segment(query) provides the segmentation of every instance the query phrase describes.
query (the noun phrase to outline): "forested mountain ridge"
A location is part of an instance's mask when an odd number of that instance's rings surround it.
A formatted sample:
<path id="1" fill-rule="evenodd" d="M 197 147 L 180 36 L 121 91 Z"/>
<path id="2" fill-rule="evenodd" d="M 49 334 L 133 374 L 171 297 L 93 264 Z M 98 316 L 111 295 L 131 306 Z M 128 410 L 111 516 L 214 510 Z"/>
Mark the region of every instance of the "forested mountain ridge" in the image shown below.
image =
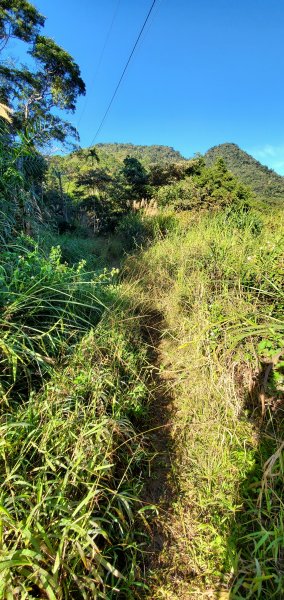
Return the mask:
<path id="1" fill-rule="evenodd" d="M 121 168 L 126 157 L 134 158 L 140 161 L 145 167 L 151 164 L 160 164 L 181 162 L 186 160 L 180 152 L 169 146 L 157 145 L 137 145 L 130 143 L 99 143 L 95 146 L 87 148 L 80 148 L 64 156 L 55 156 L 50 158 L 51 163 L 56 162 L 75 167 L 83 161 L 93 157 L 92 163 L 97 162 L 101 168 L 107 169 L 113 173 Z"/>
<path id="2" fill-rule="evenodd" d="M 112 154 L 119 162 L 123 162 L 127 155 L 139 159 L 144 164 L 154 164 L 164 162 L 177 162 L 185 159 L 180 152 L 169 146 L 161 145 L 137 145 L 130 143 L 99 143 L 96 147 L 100 153 Z"/>
<path id="3" fill-rule="evenodd" d="M 212 166 L 218 157 L 223 158 L 228 169 L 232 171 L 241 181 L 252 188 L 254 192 L 261 196 L 264 200 L 277 201 L 284 199 L 284 178 L 273 170 L 262 164 L 246 152 L 241 149 L 234 143 L 224 143 L 213 147 L 208 150 L 205 155 L 206 166 Z"/>
<path id="4" fill-rule="evenodd" d="M 212 166 L 206 167 L 204 158 L 200 155 L 190 159 L 183 158 L 181 154 L 168 146 L 136 146 L 132 144 L 99 144 L 92 147 L 78 149 L 65 156 L 55 156 L 48 158 L 49 168 L 45 183 L 47 205 L 63 206 L 64 202 L 70 207 L 65 221 L 85 219 L 87 212 L 89 224 L 100 219 L 100 228 L 115 227 L 122 215 L 128 213 L 134 202 L 154 203 L 156 207 L 169 207 L 177 211 L 209 206 L 223 206 L 254 199 L 252 191 L 228 170 L 223 160 L 219 158 Z M 62 215 L 67 211 L 61 210 Z"/>

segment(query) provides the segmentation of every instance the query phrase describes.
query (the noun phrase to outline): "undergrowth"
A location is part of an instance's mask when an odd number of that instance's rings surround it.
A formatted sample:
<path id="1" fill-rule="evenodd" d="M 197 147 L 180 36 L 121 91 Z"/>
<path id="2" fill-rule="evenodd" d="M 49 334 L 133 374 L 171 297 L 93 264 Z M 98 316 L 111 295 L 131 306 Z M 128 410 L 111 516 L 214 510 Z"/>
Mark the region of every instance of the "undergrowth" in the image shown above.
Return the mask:
<path id="1" fill-rule="evenodd" d="M 23 236 L 3 249 L 1 267 L 1 377 L 0 454 L 1 466 L 0 497 L 0 597 L 4 599 L 131 598 L 175 599 L 212 598 L 281 598 L 283 594 L 283 293 L 282 289 L 284 232 L 278 213 L 269 214 L 244 205 L 221 210 L 159 215 L 153 219 L 134 217 L 125 220 L 112 243 L 105 239 L 101 250 L 88 240 L 74 241 L 69 235 L 62 239 L 63 251 L 57 246 L 57 236 L 44 238 L 41 250 L 35 242 Z M 155 515 L 157 508 L 146 502 L 142 490 L 149 468 L 148 487 L 159 477 L 159 462 L 151 458 L 151 413 L 163 410 L 158 406 L 160 390 L 167 391 L 174 403 L 167 426 L 171 437 L 168 482 L 161 497 L 158 518 L 153 527 L 162 540 L 162 550 L 149 561 L 152 551 L 149 541 L 149 515 Z M 110 263 L 122 249 L 137 252 L 126 260 L 122 281 L 116 281 L 117 269 L 107 273 L 102 267 L 106 256 Z M 161 315 L 159 333 L 144 334 L 150 312 Z M 89 262 L 78 260 L 82 252 Z M 155 357 L 149 343 L 156 344 Z"/>
<path id="2" fill-rule="evenodd" d="M 173 393 L 171 470 L 169 486 L 171 500 L 165 512 L 166 498 L 162 503 L 160 532 L 164 539 L 164 549 L 152 562 L 152 598 L 228 598 L 236 600 L 247 598 L 280 598 L 284 588 L 283 561 L 283 422 L 283 297 L 282 293 L 284 233 L 279 214 L 269 214 L 245 207 L 241 209 L 181 215 L 182 231 L 158 242 L 141 255 L 128 260 L 126 271 L 133 283 L 140 281 L 137 293 L 150 300 L 164 315 L 167 324 L 160 347 L 160 373 Z M 270 371 L 265 370 L 276 355 Z M 268 381 L 265 385 L 265 374 L 269 372 Z"/>
<path id="3" fill-rule="evenodd" d="M 35 381 L 41 378 L 70 347 L 99 320 L 111 298 L 111 275 L 88 273 L 84 270 L 84 261 L 71 267 L 61 261 L 61 247 L 53 247 L 47 258 L 31 238 L 24 238 L 12 245 L 7 245 L 1 255 L 0 270 L 0 305 L 1 309 L 0 326 L 2 331 L 1 342 L 1 383 L 3 392 L 11 394 L 11 387 L 21 395 L 23 387 L 34 388 Z"/>
<path id="4" fill-rule="evenodd" d="M 84 260 L 72 267 L 63 262 L 60 247 L 53 247 L 48 256 L 30 238 L 22 237 L 15 244 L 6 246 L 1 256 L 1 366 L 0 445 L 1 478 L 0 483 L 0 598 L 47 598 L 51 599 L 134 597 L 135 589 L 140 589 L 139 574 L 140 557 L 146 542 L 145 529 L 146 517 L 151 507 L 145 507 L 139 499 L 147 450 L 142 428 L 147 411 L 150 393 L 147 346 L 140 335 L 139 322 L 122 290 L 112 279 L 116 272 L 86 272 Z"/>

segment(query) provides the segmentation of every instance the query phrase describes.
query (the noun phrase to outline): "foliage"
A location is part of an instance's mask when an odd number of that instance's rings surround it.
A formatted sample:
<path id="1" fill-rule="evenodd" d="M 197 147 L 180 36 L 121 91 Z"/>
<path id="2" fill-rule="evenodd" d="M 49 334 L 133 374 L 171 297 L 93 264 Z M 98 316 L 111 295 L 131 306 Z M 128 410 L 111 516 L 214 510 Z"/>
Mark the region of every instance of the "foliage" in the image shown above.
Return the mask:
<path id="1" fill-rule="evenodd" d="M 124 159 L 121 174 L 124 179 L 126 183 L 125 190 L 125 195 L 131 200 L 139 199 L 143 198 L 147 196 L 147 191 L 148 175 L 146 170 L 138 159 L 129 156 Z"/>
<path id="2" fill-rule="evenodd" d="M 170 173 L 171 179 L 182 168 L 174 165 L 174 161 L 179 161 L 179 165 L 183 164 L 181 155 L 170 148 L 162 146 L 136 146 L 129 144 L 100 144 L 90 149 L 80 149 L 65 156 L 54 156 L 49 159 L 50 173 L 47 182 L 47 188 L 57 185 L 52 173 L 54 169 L 62 171 L 62 181 L 64 193 L 69 194 L 75 204 L 95 194 L 97 199 L 101 196 L 105 206 L 109 201 L 113 206 L 113 210 L 125 211 L 128 202 L 140 197 L 151 195 L 151 191 L 145 185 L 148 181 L 148 177 L 152 177 L 151 186 L 156 184 L 152 183 L 153 178 L 150 172 L 151 165 L 159 171 Z M 131 183 L 124 175 L 129 169 L 125 171 L 124 159 L 136 159 L 129 163 L 138 165 L 138 188 L 141 183 L 141 190 L 132 189 Z M 109 185 L 105 185 L 100 195 L 100 179 L 110 178 Z M 94 158 L 98 162 L 94 170 Z M 133 191 L 135 196 L 130 197 Z"/>
<path id="3" fill-rule="evenodd" d="M 116 152 L 113 151 L 113 145 L 97 145 L 97 167 L 90 168 L 90 156 L 87 150 L 82 150 L 65 157 L 55 157 L 50 161 L 51 169 L 60 168 L 62 175 L 62 183 L 64 191 L 79 210 L 79 220 L 86 210 L 100 217 L 101 221 L 100 227 L 105 230 L 114 226 L 120 218 L 131 211 L 132 205 L 144 199 L 148 201 L 153 198 L 160 207 L 168 207 L 178 210 L 190 210 L 194 208 L 217 208 L 245 204 L 251 205 L 254 201 L 254 194 L 227 169 L 221 159 L 210 168 L 205 166 L 204 158 L 198 156 L 190 160 L 177 162 L 164 160 L 160 163 L 147 163 L 152 146 L 145 150 L 145 159 L 140 147 L 132 147 L 133 155 L 126 156 L 122 161 L 123 154 L 120 154 L 120 145 L 114 145 Z M 50 177 L 47 188 L 55 184 Z M 121 162 L 117 162 L 117 155 L 121 158 Z M 135 157 L 141 155 L 141 161 Z"/>
<path id="4" fill-rule="evenodd" d="M 1 508 L 0 595 L 4 598 L 33 598 L 43 595 L 51 599 L 87 598 L 91 595 L 100 598 L 115 598 L 119 592 L 130 598 L 135 589 L 138 570 L 137 562 L 144 543 L 143 527 L 145 520 L 145 509 L 139 501 L 140 473 L 145 457 L 142 436 L 136 432 L 131 421 L 135 415 L 136 422 L 146 400 L 145 355 L 138 333 L 128 318 L 126 328 L 124 310 L 117 309 L 78 345 L 65 368 L 54 369 L 50 380 L 38 394 L 33 393 L 22 405 L 3 404 L 1 420 Z"/>
<path id="5" fill-rule="evenodd" d="M 211 148 L 205 155 L 206 165 L 211 167 L 218 157 L 222 157 L 230 171 L 242 181 L 245 185 L 249 185 L 260 197 L 269 202 L 278 202 L 284 199 L 284 178 L 259 162 L 251 156 L 239 148 L 236 144 L 227 143 Z"/>
<path id="6" fill-rule="evenodd" d="M 283 223 L 280 212 L 260 213 L 254 208 L 244 207 L 242 211 L 226 210 L 183 213 L 178 217 L 184 229 L 158 241 L 137 257 L 129 259 L 127 272 L 138 296 L 155 306 L 165 321 L 159 349 L 160 375 L 171 402 L 167 425 L 171 430 L 168 480 L 171 484 L 160 497 L 161 510 L 155 526 L 164 541 L 164 547 L 154 564 L 150 598 L 207 597 L 208 589 L 215 596 L 239 600 L 245 598 L 279 598 L 283 590 L 283 383 L 284 306 L 281 285 L 283 274 Z M 152 480 L 159 476 L 159 466 L 152 473 Z M 267 390 L 264 382 L 268 373 Z"/>
<path id="7" fill-rule="evenodd" d="M 149 165 L 149 184 L 154 188 L 158 189 L 163 186 L 167 185 L 172 184 L 180 180 L 184 179 L 187 174 L 191 174 L 197 170 L 198 161 L 194 160 L 189 161 L 175 162 L 162 163 L 153 163 Z"/>
<path id="8" fill-rule="evenodd" d="M 42 183 L 47 170 L 47 164 L 45 160 L 36 150 L 26 146 L 24 142 L 20 141 L 12 144 L 9 135 L 8 125 L 0 123 L 0 172 L 1 176 L 0 187 L 0 235 L 3 242 L 10 238 L 15 232 L 19 231 L 30 232 L 33 228 L 35 231 L 39 224 L 48 213 L 41 201 L 42 191 Z"/>
<path id="9" fill-rule="evenodd" d="M 72 266 L 62 263 L 60 247 L 53 247 L 48 256 L 43 253 L 32 239 L 22 236 L 13 244 L 7 245 L 1 255 L 1 390 L 0 414 L 1 444 L 1 503 L 0 596 L 18 598 L 45 595 L 52 600 L 56 598 L 87 598 L 90 593 L 100 598 L 115 598 L 119 592 L 130 598 L 139 584 L 137 562 L 145 542 L 144 528 L 146 509 L 140 502 L 141 470 L 145 460 L 144 436 L 135 428 L 147 409 L 148 388 L 147 349 L 140 335 L 137 319 L 131 316 L 132 307 L 113 284 L 114 272 L 86 273 L 84 261 Z M 89 247 L 80 243 L 79 252 L 87 252 Z"/>
<path id="10" fill-rule="evenodd" d="M 158 145 L 142 146 L 131 144 L 123 144 L 119 143 L 113 144 L 104 144 L 100 143 L 96 146 L 99 156 L 103 158 L 111 156 L 113 161 L 119 161 L 120 165 L 124 160 L 128 156 L 138 159 L 146 167 L 151 164 L 156 164 L 176 162 L 183 160 L 182 154 L 171 147 Z"/>
<path id="11" fill-rule="evenodd" d="M 249 204 L 253 201 L 254 196 L 251 190 L 237 179 L 226 167 L 222 159 L 218 159 L 212 167 L 206 167 L 197 160 L 196 166 L 192 165 L 189 169 L 190 175 L 186 175 L 184 179 L 175 183 L 161 187 L 156 194 L 157 201 L 160 206 L 165 206 L 169 205 L 178 210 L 188 210 L 194 208 L 210 208 L 239 205 L 241 202 Z"/>
<path id="12" fill-rule="evenodd" d="M 230 587 L 236 600 L 248 594 L 270 599 L 282 590 L 281 549 L 283 506 L 280 490 L 282 471 L 282 419 L 277 411 L 277 429 L 273 412 L 280 405 L 283 376 L 281 361 L 273 369 L 261 425 L 258 410 L 248 398 L 245 373 L 257 373 L 258 361 L 271 359 L 283 345 L 283 263 L 283 232 L 279 215 L 259 211 L 250 190 L 238 181 L 220 160 L 208 169 L 199 157 L 182 165 L 163 165 L 156 173 L 155 193 L 180 212 L 161 211 L 154 217 L 131 212 L 124 202 L 123 163 L 116 172 L 108 170 L 98 148 L 98 157 L 85 153 L 56 158 L 44 184 L 54 193 L 60 182 L 55 172 L 61 172 L 66 197 L 70 179 L 73 203 L 107 213 L 104 202 L 109 206 L 109 216 L 120 215 L 115 238 L 82 238 L 83 230 L 61 235 L 62 251 L 55 233 L 45 230 L 41 241 L 44 251 L 26 235 L 5 246 L 1 258 L 2 398 L 1 411 L 2 509 L 1 597 L 89 598 L 90 593 L 98 598 L 139 597 L 146 589 L 141 568 L 146 542 L 147 513 L 154 509 L 141 501 L 150 432 L 144 437 L 154 387 L 155 410 L 166 393 L 173 399 L 171 464 L 172 506 L 160 512 L 159 519 L 171 536 L 160 557 L 161 570 L 152 573 L 153 598 L 205 594 L 209 588 L 219 592 Z M 46 166 L 40 155 L 10 142 L 3 132 L 2 194 L 13 207 L 12 197 L 42 183 Z M 148 350 L 145 340 L 145 312 L 155 310 L 164 317 L 160 348 Z M 116 266 L 120 254 L 137 251 L 127 262 L 122 284 L 113 283 L 117 270 L 109 273 L 102 269 L 105 259 Z M 76 181 L 81 183 L 82 194 L 76 198 Z M 155 364 L 148 363 L 155 351 L 157 358 Z M 173 183 L 163 186 L 163 176 Z M 141 172 L 153 173 L 153 168 Z"/>
<path id="13" fill-rule="evenodd" d="M 8 41 L 12 36 L 26 42 L 30 42 L 34 41 L 40 27 L 44 26 L 45 19 L 37 10 L 34 6 L 25 0 L 1 0 L 0 17 L 0 27 L 1 51 L 5 47 Z"/>
<path id="14" fill-rule="evenodd" d="M 105 308 L 105 302 L 108 296 L 100 276 L 88 278 L 83 271 L 84 263 L 79 263 L 78 267 L 69 267 L 61 262 L 61 252 L 59 247 L 51 249 L 50 254 L 47 258 L 40 252 L 36 244 L 29 238 L 7 247 L 1 256 L 1 321 L 2 337 L 1 348 L 1 374 L 2 389 L 11 391 L 14 385 L 17 389 L 18 380 L 27 383 L 49 370 L 49 366 L 81 335 L 97 322 Z"/>
<path id="15" fill-rule="evenodd" d="M 53 108 L 74 110 L 77 96 L 85 92 L 85 87 L 80 75 L 79 68 L 70 55 L 61 48 L 52 40 L 39 34 L 39 30 L 44 24 L 44 19 L 33 6 L 24 0 L 2 3 L 0 10 L 0 33 L 5 47 L 11 37 L 16 37 L 27 44 L 27 51 L 34 60 L 31 66 L 16 66 L 2 62 L 0 68 L 1 75 L 0 104 L 0 147 L 1 151 L 0 164 L 1 183 L 0 188 L 0 235 L 3 242 L 20 232 L 31 234 L 36 232 L 45 219 L 51 224 L 55 222 L 57 209 L 52 202 L 44 202 L 43 183 L 47 175 L 47 162 L 37 149 L 56 139 L 63 143 L 69 135 L 74 135 L 74 129 L 57 114 L 53 114 Z M 61 188 L 59 195 L 49 190 L 51 196 L 59 203 L 61 212 L 66 216 L 66 202 Z"/>
<path id="16" fill-rule="evenodd" d="M 178 223 L 173 213 L 167 212 L 169 213 L 162 213 L 154 217 L 141 216 L 140 214 L 131 213 L 120 220 L 116 229 L 116 233 L 122 242 L 123 248 L 126 252 L 132 251 L 135 249 L 140 248 L 148 244 L 154 240 L 164 237 L 169 233 L 178 230 Z"/>
<path id="17" fill-rule="evenodd" d="M 71 56 L 51 39 L 39 34 L 37 29 L 44 24 L 44 19 L 28 1 L 20 2 L 14 1 L 10 6 L 2 9 L 2 25 L 4 38 L 9 42 L 9 27 L 12 36 L 16 36 L 28 43 L 27 51 L 34 61 L 32 66 L 12 66 L 4 61 L 0 67 L 1 80 L 0 99 L 14 108 L 13 131 L 15 136 L 20 132 L 32 147 L 43 147 L 53 139 L 64 142 L 68 135 L 76 135 L 75 129 L 69 124 L 62 120 L 59 115 L 52 112 L 54 108 L 74 111 L 77 96 L 85 93 L 85 85 L 81 78 L 79 68 Z"/>

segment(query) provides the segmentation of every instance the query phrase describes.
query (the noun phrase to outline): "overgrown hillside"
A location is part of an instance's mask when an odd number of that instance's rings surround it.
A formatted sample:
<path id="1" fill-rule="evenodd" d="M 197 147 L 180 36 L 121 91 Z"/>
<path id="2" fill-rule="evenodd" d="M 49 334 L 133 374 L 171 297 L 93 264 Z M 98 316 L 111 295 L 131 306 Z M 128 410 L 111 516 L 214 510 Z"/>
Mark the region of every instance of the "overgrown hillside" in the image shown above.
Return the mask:
<path id="1" fill-rule="evenodd" d="M 1 506 L 0 595 L 3 599 L 42 598 L 61 600 L 72 598 L 137 598 L 193 600 L 197 596 L 205 598 L 280 598 L 283 591 L 282 545 L 283 534 L 282 465 L 283 435 L 283 230 L 279 209 L 258 204 L 256 196 L 228 170 L 222 158 L 208 168 L 202 158 L 145 168 L 138 159 L 127 157 L 117 177 L 109 175 L 100 189 L 92 189 L 103 173 L 94 151 L 83 157 L 78 176 L 86 209 L 102 207 L 101 218 L 115 214 L 115 233 L 106 228 L 103 236 L 76 222 L 62 235 L 56 229 L 56 219 L 48 221 L 48 191 L 66 206 L 67 190 L 53 188 L 54 178 L 41 154 L 9 138 L 9 123 L 2 124 L 2 250 L 0 258 L 1 346 L 1 401 L 0 412 L 1 444 Z M 154 214 L 138 203 L 149 190 L 157 198 Z M 85 161 L 98 162 L 98 170 L 88 168 Z M 120 274 L 110 265 L 125 264 Z M 70 194 L 70 203 L 76 205 L 76 196 Z M 138 202 L 136 211 L 131 200 Z"/>
<path id="2" fill-rule="evenodd" d="M 104 156 L 106 161 L 108 156 L 110 159 L 115 158 L 118 162 L 122 163 L 124 159 L 128 156 L 136 158 L 142 162 L 145 166 L 150 164 L 161 163 L 177 162 L 185 160 L 180 152 L 171 147 L 158 145 L 145 146 L 136 145 L 132 144 L 118 143 L 109 144 L 105 143 L 100 143 L 95 147 L 98 149 L 98 153 L 101 158 Z"/>
<path id="3" fill-rule="evenodd" d="M 208 166 L 212 166 L 218 157 L 223 158 L 229 170 L 233 172 L 241 181 L 252 188 L 260 197 L 269 202 L 284 202 L 284 178 L 271 169 L 263 165 L 247 153 L 242 150 L 235 144 L 229 143 L 225 143 L 214 147 L 208 150 L 205 155 L 205 161 Z"/>
<path id="4" fill-rule="evenodd" d="M 153 245 L 145 252 L 127 261 L 127 273 L 140 298 L 156 308 L 159 318 L 153 323 L 158 341 L 158 358 L 160 399 L 151 420 L 154 431 L 151 439 L 158 458 L 153 463 L 146 494 L 159 505 L 159 515 L 153 527 L 150 599 L 192 600 L 196 598 L 231 600 L 283 598 L 284 589 L 283 566 L 283 400 L 283 359 L 284 345 L 283 312 L 283 222 L 281 213 L 270 209 L 268 214 L 253 211 L 211 212 L 185 214 L 179 217 L 179 228 Z M 145 579 L 149 585 L 149 570 Z"/>
<path id="5" fill-rule="evenodd" d="M 192 600 L 196 598 L 281 598 L 283 590 L 282 548 L 283 532 L 283 442 L 283 297 L 281 286 L 283 275 L 283 228 L 277 211 L 268 215 L 259 210 L 235 207 L 159 215 L 155 218 L 135 215 L 125 223 L 125 247 L 149 246 L 127 258 L 120 282 L 115 280 L 116 273 L 86 274 L 83 262 L 74 268 L 62 263 L 59 249 L 53 249 L 48 258 L 26 237 L 6 248 L 2 258 L 2 329 L 1 484 L 2 502 L 1 593 L 3 598 L 40 597 L 57 598 L 139 598 Z"/>
<path id="6" fill-rule="evenodd" d="M 28 65 L 4 62 L 0 64 L 0 434 L 0 598 L 4 600 L 109 600 L 280 599 L 284 597 L 283 527 L 284 375 L 283 277 L 284 233 L 281 206 L 271 201 L 282 196 L 279 180 L 254 178 L 253 163 L 247 159 L 246 176 L 260 191 L 262 200 L 230 170 L 221 156 L 208 165 L 202 156 L 187 161 L 171 148 L 110 144 L 46 158 L 46 148 L 54 141 L 67 143 L 77 133 L 57 112 L 74 110 L 77 97 L 86 90 L 78 66 L 69 54 L 41 32 L 45 18 L 26 0 L 13 0 L 1 6 L 0 25 L 5 47 L 14 36 L 27 47 Z M 265 188 L 270 201 L 263 202 Z"/>

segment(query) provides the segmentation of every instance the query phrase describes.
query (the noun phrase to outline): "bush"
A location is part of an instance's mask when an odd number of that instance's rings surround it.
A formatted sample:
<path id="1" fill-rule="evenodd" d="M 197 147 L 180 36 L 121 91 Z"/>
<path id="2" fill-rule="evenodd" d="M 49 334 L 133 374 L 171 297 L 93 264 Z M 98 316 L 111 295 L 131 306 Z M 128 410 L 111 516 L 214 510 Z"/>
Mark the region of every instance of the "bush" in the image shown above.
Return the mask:
<path id="1" fill-rule="evenodd" d="M 231 225 L 237 229 L 243 230 L 248 229 L 252 235 L 256 236 L 260 234 L 263 228 L 263 220 L 260 214 L 255 210 L 247 203 L 243 203 L 234 205 L 228 209 L 225 213 L 224 218 L 227 223 Z"/>
<path id="2" fill-rule="evenodd" d="M 1 507 L 0 598 L 44 598 L 65 600 L 70 599 L 102 598 L 133 597 L 131 590 L 139 573 L 136 563 L 145 541 L 145 509 L 138 499 L 141 483 L 141 471 L 145 458 L 142 435 L 135 430 L 131 419 L 140 415 L 148 395 L 146 383 L 146 354 L 136 329 L 137 319 L 131 320 L 121 311 L 104 320 L 79 343 L 65 368 L 54 370 L 50 381 L 40 393 L 34 394 L 23 404 L 4 409 L 1 425 Z"/>
<path id="3" fill-rule="evenodd" d="M 131 213 L 122 218 L 116 229 L 117 236 L 122 240 L 124 250 L 129 251 L 133 250 L 136 246 L 140 247 L 146 242 L 147 238 L 147 229 L 143 220 L 140 214 Z"/>
<path id="4" fill-rule="evenodd" d="M 238 205 L 241 203 L 249 203 L 255 199 L 251 189 L 240 182 L 232 173 L 228 171 L 225 165 L 222 161 L 218 161 L 210 168 L 201 165 L 199 173 L 195 172 L 181 181 L 173 184 L 164 186 L 159 189 L 156 195 L 158 205 L 163 207 L 170 206 L 176 210 L 189 210 L 200 207 L 205 208 L 217 208 Z"/>
<path id="5" fill-rule="evenodd" d="M 164 237 L 171 233 L 177 232 L 180 228 L 178 220 L 174 213 L 168 212 L 161 212 L 161 213 L 152 217 L 145 217 L 145 223 L 148 230 L 149 239 L 154 240 Z"/>
<path id="6" fill-rule="evenodd" d="M 61 262 L 61 251 L 59 247 L 52 248 L 48 257 L 41 252 L 36 243 L 29 238 L 22 238 L 17 244 L 8 246 L 0 258 L 0 268 L 1 350 L 2 384 L 6 390 L 14 386 L 19 380 L 29 382 L 33 376 L 41 377 L 62 354 L 64 349 L 75 343 L 81 335 L 98 322 L 111 296 L 109 286 L 110 278 L 106 273 L 90 278 L 84 271 L 84 264 L 82 260 L 75 268 Z"/>
<path id="7" fill-rule="evenodd" d="M 169 233 L 177 230 L 178 226 L 178 221 L 173 213 L 163 213 L 153 216 L 144 216 L 138 213 L 134 214 L 132 213 L 123 218 L 116 229 L 117 234 L 121 239 L 123 244 L 124 250 L 131 251 L 136 248 L 145 246 L 149 242 L 159 238 L 164 237 Z"/>

